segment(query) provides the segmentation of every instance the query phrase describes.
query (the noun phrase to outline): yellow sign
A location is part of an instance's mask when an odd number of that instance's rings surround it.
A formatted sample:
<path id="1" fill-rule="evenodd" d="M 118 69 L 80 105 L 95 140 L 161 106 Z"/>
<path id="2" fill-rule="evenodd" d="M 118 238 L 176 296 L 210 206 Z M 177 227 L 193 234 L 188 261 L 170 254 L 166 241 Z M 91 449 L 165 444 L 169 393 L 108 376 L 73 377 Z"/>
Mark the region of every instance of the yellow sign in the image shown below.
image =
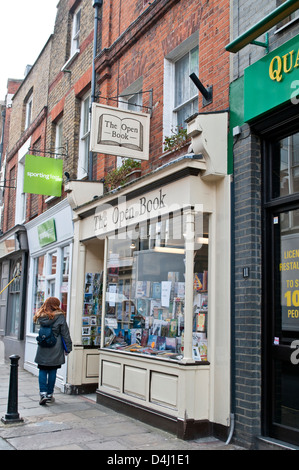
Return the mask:
<path id="1" fill-rule="evenodd" d="M 295 68 L 299 67 L 299 48 L 298 51 L 293 50 L 288 52 L 288 53 L 281 56 L 277 55 L 271 60 L 269 68 L 269 75 L 270 79 L 274 81 L 281 82 L 283 78 L 283 74 L 287 74 L 294 70 Z"/>

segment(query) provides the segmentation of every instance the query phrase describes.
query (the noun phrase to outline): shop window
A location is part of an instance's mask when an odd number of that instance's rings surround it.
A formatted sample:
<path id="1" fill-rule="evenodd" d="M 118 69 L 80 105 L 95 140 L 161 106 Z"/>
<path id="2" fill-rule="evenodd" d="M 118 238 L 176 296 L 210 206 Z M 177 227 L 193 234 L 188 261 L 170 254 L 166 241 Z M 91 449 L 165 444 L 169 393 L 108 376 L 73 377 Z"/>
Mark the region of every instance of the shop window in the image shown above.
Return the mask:
<path id="1" fill-rule="evenodd" d="M 273 183 L 272 194 L 273 198 L 291 195 L 299 192 L 299 133 L 297 133 L 273 143 L 272 148 L 272 179 Z"/>
<path id="2" fill-rule="evenodd" d="M 43 255 L 34 260 L 34 281 L 33 304 L 33 316 L 36 312 L 43 304 L 46 298 L 46 281 L 45 260 L 45 256 Z M 32 324 L 33 332 L 37 331 L 36 330 L 36 324 Z"/>
<path id="3" fill-rule="evenodd" d="M 103 271 L 95 273 L 86 273 L 85 277 L 84 296 L 84 301 L 82 321 L 82 344 L 85 346 L 99 346 L 101 338 L 101 327 L 102 303 Z"/>
<path id="4" fill-rule="evenodd" d="M 42 305 L 47 297 L 54 296 L 60 299 L 62 308 L 67 313 L 69 284 L 69 273 L 70 247 L 68 244 L 67 246 L 58 248 L 57 251 L 44 254 L 34 259 L 34 268 L 33 277 L 34 281 L 33 290 L 33 309 L 32 318 L 35 313 Z M 32 323 L 32 332 L 36 331 L 37 325 Z"/>
<path id="5" fill-rule="evenodd" d="M 185 244 L 184 226 L 186 227 L 184 213 L 154 221 L 148 221 L 137 228 L 138 236 L 134 239 L 128 238 L 123 234 L 109 238 L 106 278 L 104 348 L 178 360 L 184 359 L 185 326 L 189 324 L 188 338 L 192 337 L 192 345 L 193 359 L 199 361 L 207 361 L 208 274 L 208 216 L 200 214 L 195 219 L 195 232 L 197 237 L 192 245 L 192 259 L 194 263 L 192 270 L 194 274 L 193 285 L 186 285 L 186 250 L 191 248 Z M 188 299 L 193 298 L 186 312 L 186 295 L 188 289 Z"/>
<path id="6" fill-rule="evenodd" d="M 10 284 L 9 289 L 9 313 L 7 317 L 7 324 L 6 335 L 14 337 L 19 338 L 21 331 L 20 332 L 21 322 L 21 311 L 20 298 L 21 284 L 20 277 L 16 277 L 21 271 L 22 262 L 21 258 L 20 258 L 12 262 L 11 273 L 11 279 L 15 278 L 15 280 Z"/>
<path id="7" fill-rule="evenodd" d="M 61 303 L 62 309 L 66 312 L 67 312 L 68 302 L 68 288 L 69 284 L 70 266 L 70 246 L 68 245 L 62 249 L 62 273 L 61 294 Z"/>

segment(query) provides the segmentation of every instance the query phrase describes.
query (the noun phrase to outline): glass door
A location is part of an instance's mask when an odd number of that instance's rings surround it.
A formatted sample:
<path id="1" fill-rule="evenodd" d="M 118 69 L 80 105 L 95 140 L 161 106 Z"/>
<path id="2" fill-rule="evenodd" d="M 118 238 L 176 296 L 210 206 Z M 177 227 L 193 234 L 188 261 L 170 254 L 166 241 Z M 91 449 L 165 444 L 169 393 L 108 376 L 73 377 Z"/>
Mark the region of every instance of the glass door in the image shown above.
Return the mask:
<path id="1" fill-rule="evenodd" d="M 273 215 L 273 232 L 274 236 L 273 265 L 274 280 L 273 299 L 274 304 L 272 329 L 273 333 L 272 360 L 272 380 L 271 387 L 272 391 L 271 428 L 273 436 L 299 445 L 299 349 L 297 349 L 299 345 L 299 209 L 294 209 L 281 212 Z"/>
<path id="2" fill-rule="evenodd" d="M 299 445 L 299 265 L 299 132 L 277 140 L 274 135 L 266 144 L 266 163 L 264 167 L 265 197 L 265 217 L 264 266 L 264 336 L 263 341 L 264 353 L 264 400 L 265 434 L 289 443 Z"/>

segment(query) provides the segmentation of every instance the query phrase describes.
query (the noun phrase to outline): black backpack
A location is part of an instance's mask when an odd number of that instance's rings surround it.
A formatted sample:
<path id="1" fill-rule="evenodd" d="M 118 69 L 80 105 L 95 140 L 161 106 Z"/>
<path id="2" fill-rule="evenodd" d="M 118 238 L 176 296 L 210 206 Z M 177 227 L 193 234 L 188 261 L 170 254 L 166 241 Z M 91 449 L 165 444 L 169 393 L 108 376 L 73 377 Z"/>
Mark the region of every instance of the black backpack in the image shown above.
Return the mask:
<path id="1" fill-rule="evenodd" d="M 40 347 L 52 347 L 56 344 L 57 340 L 57 339 L 53 332 L 51 327 L 49 326 L 50 327 L 41 326 L 39 332 L 38 337 L 37 335 L 36 339 Z"/>

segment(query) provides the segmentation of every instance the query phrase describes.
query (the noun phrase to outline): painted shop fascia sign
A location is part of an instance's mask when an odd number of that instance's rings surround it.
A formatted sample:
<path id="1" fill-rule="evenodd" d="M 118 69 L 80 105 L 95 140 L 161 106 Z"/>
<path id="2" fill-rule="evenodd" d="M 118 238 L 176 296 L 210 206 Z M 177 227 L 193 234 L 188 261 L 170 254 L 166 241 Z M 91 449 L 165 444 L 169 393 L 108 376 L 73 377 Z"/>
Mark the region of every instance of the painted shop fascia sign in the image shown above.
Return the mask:
<path id="1" fill-rule="evenodd" d="M 244 74 L 244 121 L 247 122 L 289 101 L 295 105 L 299 103 L 299 35 L 298 35 L 252 65 L 245 69 Z"/>
<path id="2" fill-rule="evenodd" d="M 56 219 L 52 218 L 41 224 L 41 225 L 37 226 L 38 238 L 40 246 L 43 247 L 48 245 L 56 241 L 57 240 L 56 229 L 55 220 Z"/>
<path id="3" fill-rule="evenodd" d="M 124 237 L 128 237 L 134 239 L 138 238 L 140 228 L 138 224 L 148 221 L 157 221 L 160 217 L 164 217 L 170 214 L 186 214 L 192 206 L 194 212 L 198 214 L 203 214 L 203 204 L 199 203 L 190 203 L 190 195 L 185 185 L 170 184 L 155 190 L 146 193 L 142 196 L 127 200 L 125 196 L 120 196 L 117 201 L 116 205 L 109 204 L 109 202 L 101 204 L 97 207 L 94 216 L 94 232 L 97 237 L 101 237 L 108 234 L 112 237 L 123 231 Z M 202 233 L 202 228 L 196 227 L 196 233 Z M 202 218 L 200 218 L 200 223 L 202 223 Z"/>
<path id="4" fill-rule="evenodd" d="M 149 141 L 150 115 L 145 113 L 123 110 L 114 107 L 93 103 L 92 110 L 90 144 L 90 150 L 93 152 L 132 158 L 142 160 L 149 160 Z"/>
<path id="5" fill-rule="evenodd" d="M 26 193 L 37 194 L 57 197 L 61 196 L 62 186 L 62 180 L 63 162 L 61 159 L 57 159 L 32 155 L 26 155 L 25 161 L 24 182 L 23 191 Z"/>

